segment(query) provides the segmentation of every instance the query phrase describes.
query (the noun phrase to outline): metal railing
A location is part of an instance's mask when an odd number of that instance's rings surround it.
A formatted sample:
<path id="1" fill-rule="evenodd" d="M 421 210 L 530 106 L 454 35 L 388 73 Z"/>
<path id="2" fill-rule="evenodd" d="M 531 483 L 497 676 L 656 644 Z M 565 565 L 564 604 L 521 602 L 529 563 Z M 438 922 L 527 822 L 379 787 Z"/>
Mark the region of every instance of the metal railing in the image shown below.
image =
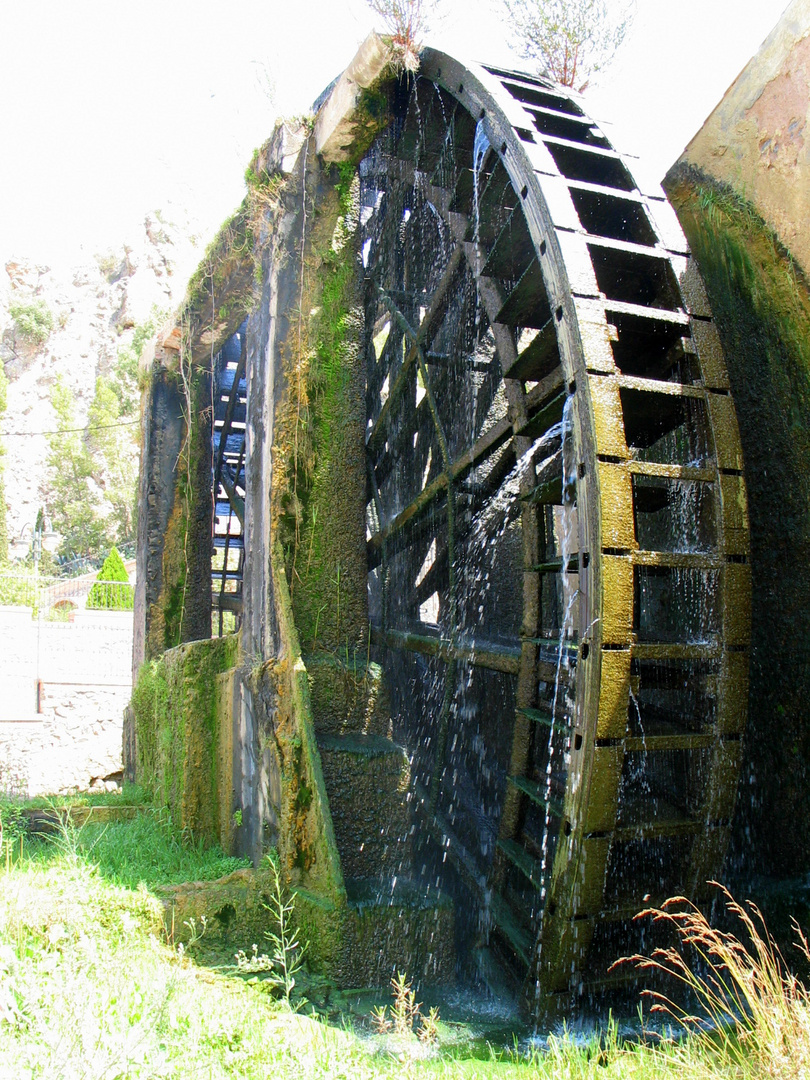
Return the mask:
<path id="1" fill-rule="evenodd" d="M 0 718 L 10 711 L 36 713 L 44 684 L 68 686 L 130 686 L 133 625 L 133 586 L 129 583 L 97 581 L 92 573 L 81 577 L 65 578 L 18 572 L 0 572 Z"/>

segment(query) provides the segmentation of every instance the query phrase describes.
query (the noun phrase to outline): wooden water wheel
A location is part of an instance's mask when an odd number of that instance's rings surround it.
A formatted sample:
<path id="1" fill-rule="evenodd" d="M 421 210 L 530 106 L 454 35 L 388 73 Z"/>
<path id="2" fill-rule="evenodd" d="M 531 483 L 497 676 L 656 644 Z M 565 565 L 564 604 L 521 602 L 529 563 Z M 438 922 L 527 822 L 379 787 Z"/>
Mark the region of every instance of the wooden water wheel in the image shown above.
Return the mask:
<path id="1" fill-rule="evenodd" d="M 476 900 L 483 917 L 477 939 L 522 981 L 525 1004 L 535 1012 L 626 976 L 608 974 L 609 963 L 634 948 L 632 917 L 644 903 L 681 891 L 695 898 L 723 863 L 735 800 L 746 714 L 750 602 L 747 512 L 737 422 L 721 348 L 699 277 L 661 188 L 639 181 L 576 96 L 542 78 L 461 63 L 427 49 L 418 76 L 391 89 L 392 122 L 359 163 L 366 303 L 369 582 L 374 641 L 385 647 L 397 722 L 413 756 L 419 816 Z"/>

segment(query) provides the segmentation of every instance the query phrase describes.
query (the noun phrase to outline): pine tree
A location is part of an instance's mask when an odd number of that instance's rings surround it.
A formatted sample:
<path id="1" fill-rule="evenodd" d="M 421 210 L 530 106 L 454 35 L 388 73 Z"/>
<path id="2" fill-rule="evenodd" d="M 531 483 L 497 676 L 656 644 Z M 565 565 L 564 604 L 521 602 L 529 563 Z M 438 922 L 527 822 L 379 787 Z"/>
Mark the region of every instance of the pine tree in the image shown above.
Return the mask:
<path id="1" fill-rule="evenodd" d="M 115 546 L 113 545 L 90 591 L 86 605 L 87 609 L 129 610 L 133 609 L 133 589 L 129 582 L 129 577 L 122 559 Z"/>

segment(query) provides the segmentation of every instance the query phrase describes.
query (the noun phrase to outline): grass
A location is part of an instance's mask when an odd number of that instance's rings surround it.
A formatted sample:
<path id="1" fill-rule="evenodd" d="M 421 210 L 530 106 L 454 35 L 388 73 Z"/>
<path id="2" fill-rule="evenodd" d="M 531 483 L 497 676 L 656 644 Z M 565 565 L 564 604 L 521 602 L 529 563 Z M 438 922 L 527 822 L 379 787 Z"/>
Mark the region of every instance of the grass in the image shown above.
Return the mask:
<path id="1" fill-rule="evenodd" d="M 227 868 L 223 858 L 190 845 L 157 813 L 143 813 L 135 821 L 78 830 L 66 826 L 52 843 L 27 841 L 4 872 L 0 860 L 0 1080 L 153 1080 L 199 1077 L 207 1080 L 277 1078 L 348 1080 L 423 1078 L 479 1080 L 655 1080 L 659 1078 L 799 1076 L 801 1072 L 770 1072 L 741 1029 L 738 1041 L 743 1053 L 731 1060 L 700 1026 L 691 1038 L 655 1046 L 621 1043 L 614 1024 L 584 1045 L 563 1034 L 533 1048 L 482 1048 L 464 1026 L 435 1022 L 435 1037 L 421 1040 L 406 1027 L 375 1034 L 372 1015 L 362 1022 L 318 1016 L 299 1001 L 296 1012 L 277 999 L 270 984 L 238 973 L 236 966 L 215 970 L 196 965 L 187 950 L 175 948 L 166 940 L 152 887 L 185 874 L 198 878 Z M 807 997 L 782 976 L 769 984 L 767 995 L 793 993 L 787 1012 L 807 1019 Z M 725 939 L 743 972 L 750 970 L 734 945 Z M 675 924 L 691 935 L 699 924 Z M 671 956 L 645 961 L 669 963 Z M 724 952 L 714 962 L 727 963 Z"/>
<path id="2" fill-rule="evenodd" d="M 131 820 L 109 823 L 94 823 L 91 819 L 79 829 L 65 824 L 52 842 L 36 837 L 28 841 L 28 858 L 36 862 L 53 860 L 54 851 L 64 847 L 68 834 L 72 857 L 84 862 L 108 882 L 133 890 L 143 887 L 147 889 L 193 881 L 210 881 L 251 865 L 249 860 L 225 855 L 218 846 L 209 846 L 173 826 L 166 810 L 143 805 L 141 811 Z M 24 808 L 60 809 L 66 807 L 136 805 L 135 797 L 144 793 L 133 786 L 118 795 L 112 794 L 85 795 L 33 800 L 17 803 L 7 800 L 0 802 L 0 819 L 3 823 L 5 841 L 13 841 L 15 856 L 21 832 L 26 833 L 26 822 L 20 811 Z"/>
<path id="3" fill-rule="evenodd" d="M 150 796 L 148 791 L 136 784 L 124 783 L 122 790 L 115 792 L 80 792 L 70 795 L 39 796 L 21 801 L 0 797 L 0 814 L 8 806 L 13 804 L 15 807 L 37 809 L 94 806 L 150 806 Z"/>
<path id="4" fill-rule="evenodd" d="M 208 847 L 200 841 L 196 842 L 173 827 L 166 812 L 149 809 L 129 821 L 106 825 L 94 825 L 91 821 L 80 830 L 77 837 L 77 848 L 83 858 L 94 865 L 107 881 L 135 890 L 142 884 L 149 888 L 192 881 L 208 881 L 227 875 L 237 869 L 251 865 L 249 860 L 226 856 L 218 846 Z"/>
<path id="5" fill-rule="evenodd" d="M 683 897 L 674 897 L 661 907 L 644 913 L 659 923 L 669 924 L 677 933 L 677 946 L 658 949 L 649 957 L 632 957 L 642 969 L 667 975 L 683 993 L 678 1001 L 659 992 L 649 992 L 653 1011 L 663 1014 L 691 1033 L 688 1043 L 672 1047 L 675 1059 L 699 1051 L 700 1068 L 690 1072 L 690 1076 L 711 1078 L 719 1075 L 772 1080 L 791 1080 L 810 1076 L 810 993 L 789 969 L 756 904 L 739 905 L 724 886 L 714 883 L 724 903 L 727 920 L 736 927 L 734 933 L 711 926 L 702 912 Z M 810 960 L 808 940 L 794 919 L 796 947 L 805 960 Z"/>

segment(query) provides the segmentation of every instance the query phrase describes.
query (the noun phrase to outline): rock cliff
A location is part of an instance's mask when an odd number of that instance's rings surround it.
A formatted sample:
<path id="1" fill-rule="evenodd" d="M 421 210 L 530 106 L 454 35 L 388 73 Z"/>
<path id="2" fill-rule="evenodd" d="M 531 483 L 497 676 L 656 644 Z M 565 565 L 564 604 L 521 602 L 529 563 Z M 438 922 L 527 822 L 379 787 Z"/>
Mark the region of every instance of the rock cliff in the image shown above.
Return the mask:
<path id="1" fill-rule="evenodd" d="M 146 216 L 141 233 L 132 240 L 68 267 L 40 265 L 21 257 L 9 259 L 0 275 L 0 356 L 9 382 L 7 411 L 0 421 L 5 448 L 4 467 L 10 557 L 18 558 L 26 555 L 40 507 L 48 508 L 52 480 L 47 466 L 48 436 L 59 424 L 51 399 L 57 380 L 71 391 L 75 405 L 76 426 L 85 429 L 98 377 L 113 375 L 121 355 L 137 347 L 150 323 L 156 325 L 181 299 L 189 274 L 201 256 L 189 222 L 170 223 L 158 212 Z M 138 458 L 137 425 L 132 424 L 133 440 L 122 439 L 122 453 Z M 90 479 L 91 486 L 105 514 L 104 480 Z M 121 420 L 137 421 L 137 411 Z"/>

